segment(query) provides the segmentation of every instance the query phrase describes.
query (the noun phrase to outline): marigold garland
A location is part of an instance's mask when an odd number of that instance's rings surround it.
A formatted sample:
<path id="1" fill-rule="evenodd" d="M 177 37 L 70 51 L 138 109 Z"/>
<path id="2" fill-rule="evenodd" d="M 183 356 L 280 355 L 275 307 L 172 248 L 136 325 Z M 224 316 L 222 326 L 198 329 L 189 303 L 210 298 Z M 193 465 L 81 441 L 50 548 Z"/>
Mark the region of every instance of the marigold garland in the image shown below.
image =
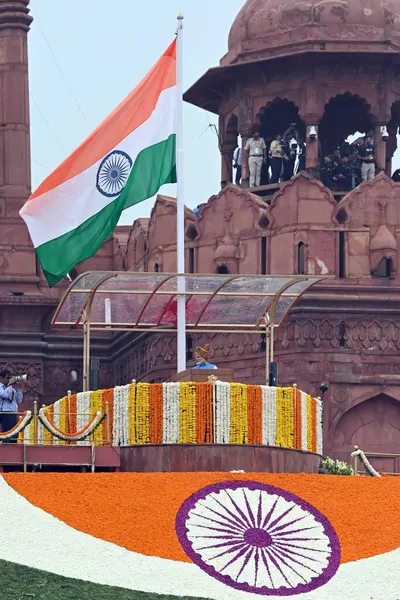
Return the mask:
<path id="1" fill-rule="evenodd" d="M 295 385 L 289 388 L 248 385 L 218 381 L 197 383 L 190 382 L 155 384 L 141 383 L 66 396 L 44 410 L 44 416 L 55 430 L 63 434 L 58 439 L 37 419 L 37 444 L 84 444 L 93 443 L 98 447 L 108 442 L 115 445 L 183 443 L 188 444 L 207 444 L 216 443 L 276 445 L 322 453 L 322 403 L 301 391 Z M 90 435 L 89 441 L 76 437 L 77 433 L 86 430 L 93 417 L 99 412 L 105 417 L 102 422 Z M 34 444 L 35 426 L 33 421 L 18 434 L 18 443 Z"/>
<path id="2" fill-rule="evenodd" d="M 149 424 L 150 408 L 150 384 L 146 383 L 141 383 L 137 385 L 136 394 L 135 428 L 136 434 L 136 444 L 146 444 L 150 443 L 150 428 Z"/>
<path id="3" fill-rule="evenodd" d="M 243 384 L 231 383 L 230 406 L 230 444 L 248 444 L 248 421 L 247 386 Z"/>
<path id="4" fill-rule="evenodd" d="M 136 443 L 136 385 L 134 384 L 129 385 L 128 394 L 128 441 L 127 439 L 129 445 L 132 445 Z"/>
<path id="5" fill-rule="evenodd" d="M 209 444 L 213 442 L 213 385 L 210 383 L 199 383 L 197 386 L 196 420 L 196 442 L 200 444 Z"/>
<path id="6" fill-rule="evenodd" d="M 247 388 L 248 431 L 248 443 L 251 444 L 262 445 L 262 392 L 260 386 L 250 385 Z"/>
<path id="7" fill-rule="evenodd" d="M 196 384 L 184 382 L 180 387 L 179 427 L 179 443 L 186 444 L 193 444 L 197 441 L 196 418 Z"/>
<path id="8" fill-rule="evenodd" d="M 153 384 L 150 388 L 149 408 L 150 412 L 150 444 L 162 444 L 163 420 L 163 389 L 162 384 Z"/>
<path id="9" fill-rule="evenodd" d="M 313 445 L 313 434 L 312 430 L 313 420 L 312 414 L 313 410 L 313 400 L 311 396 L 307 394 L 307 449 L 308 451 L 312 451 Z"/>

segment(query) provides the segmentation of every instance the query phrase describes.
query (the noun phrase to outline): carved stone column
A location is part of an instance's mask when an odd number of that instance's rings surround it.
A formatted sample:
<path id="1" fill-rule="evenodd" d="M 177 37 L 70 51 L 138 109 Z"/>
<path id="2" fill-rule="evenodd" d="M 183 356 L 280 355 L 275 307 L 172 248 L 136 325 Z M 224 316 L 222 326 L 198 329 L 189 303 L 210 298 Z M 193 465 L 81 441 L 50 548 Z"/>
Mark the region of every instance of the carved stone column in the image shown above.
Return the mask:
<path id="1" fill-rule="evenodd" d="M 0 239 L 0 291 L 6 292 L 11 285 L 12 291 L 28 291 L 30 285 L 37 283 L 35 253 L 26 227 L 19 215 L 19 211 L 31 192 L 30 153 L 30 134 L 29 111 L 27 34 L 33 18 L 29 14 L 29 0 L 8 0 L 0 3 L 0 75 L 1 79 L 0 98 L 0 153 L 2 158 L 0 166 Z"/>
<path id="2" fill-rule="evenodd" d="M 237 146 L 233 147 L 232 143 L 227 142 L 222 145 L 220 149 L 221 155 L 221 181 L 225 181 L 231 184 L 233 175 L 233 155 L 236 147 Z"/>
<path id="3" fill-rule="evenodd" d="M 381 128 L 386 125 L 386 122 L 376 122 L 374 129 L 374 138 L 376 161 L 378 171 L 386 169 L 386 159 L 387 141 L 382 138 Z"/>
<path id="4" fill-rule="evenodd" d="M 242 188 L 249 188 L 249 169 L 248 156 L 246 151 L 245 153 L 245 147 L 249 138 L 250 138 L 252 133 L 250 128 L 240 131 L 241 138 L 242 156 Z"/>
<path id="5" fill-rule="evenodd" d="M 249 138 L 252 134 L 252 129 L 255 119 L 253 112 L 253 100 L 249 95 L 248 91 L 242 88 L 241 93 L 241 100 L 239 106 L 239 119 L 238 123 L 239 127 L 239 133 L 241 137 L 242 147 L 242 187 L 247 188 L 249 187 L 249 172 L 248 157 L 245 152 L 244 149 Z"/>

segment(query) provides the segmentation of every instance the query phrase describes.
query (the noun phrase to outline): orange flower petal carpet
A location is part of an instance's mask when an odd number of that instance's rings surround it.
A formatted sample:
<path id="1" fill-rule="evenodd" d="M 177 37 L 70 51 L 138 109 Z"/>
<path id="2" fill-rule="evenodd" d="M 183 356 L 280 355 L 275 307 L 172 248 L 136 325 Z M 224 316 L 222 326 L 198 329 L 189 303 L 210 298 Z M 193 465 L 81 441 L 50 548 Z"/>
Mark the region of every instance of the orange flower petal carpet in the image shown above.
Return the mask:
<path id="1" fill-rule="evenodd" d="M 398 574 L 400 570 L 400 479 L 311 475 L 203 473 L 169 473 L 143 474 L 126 473 L 118 474 L 6 474 L 0 480 L 0 498 L 6 519 L 3 524 L 7 541 L 0 551 L 0 560 L 60 576 L 129 592 L 147 594 L 146 600 L 158 594 L 173 598 L 185 597 L 224 600 L 246 598 L 298 596 L 303 599 L 328 600 L 342 599 L 351 600 L 399 600 Z"/>

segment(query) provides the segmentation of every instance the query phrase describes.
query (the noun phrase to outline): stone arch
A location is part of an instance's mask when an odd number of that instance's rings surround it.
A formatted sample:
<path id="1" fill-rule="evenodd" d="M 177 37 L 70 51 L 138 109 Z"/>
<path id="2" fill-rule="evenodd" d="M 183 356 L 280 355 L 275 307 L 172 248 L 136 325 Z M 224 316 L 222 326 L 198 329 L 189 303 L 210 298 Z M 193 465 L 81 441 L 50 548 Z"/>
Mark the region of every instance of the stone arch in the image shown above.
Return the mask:
<path id="1" fill-rule="evenodd" d="M 368 388 L 364 388 L 364 392 L 350 401 L 337 413 L 330 426 L 329 431 L 329 436 L 334 435 L 337 426 L 340 421 L 347 413 L 368 400 L 379 395 L 383 395 L 398 403 L 400 408 L 400 387 L 395 387 L 391 386 L 388 388 L 382 386 L 378 393 L 375 386 L 369 386 Z"/>
<path id="2" fill-rule="evenodd" d="M 238 127 L 238 118 L 236 114 L 231 114 L 227 121 L 226 125 L 223 132 L 223 140 L 220 140 L 220 146 L 222 162 L 222 168 L 221 181 L 232 182 L 233 178 L 233 158 L 234 152 L 238 145 L 238 138 L 239 134 Z"/>
<path id="3" fill-rule="evenodd" d="M 228 144 L 237 145 L 237 139 L 239 134 L 238 117 L 236 114 L 231 114 L 227 122 L 224 132 L 224 144 Z"/>
<path id="4" fill-rule="evenodd" d="M 224 262 L 223 264 L 219 264 L 216 268 L 216 273 L 219 274 L 230 274 L 230 271 L 228 267 Z"/>
<path id="5" fill-rule="evenodd" d="M 357 132 L 366 133 L 372 130 L 374 125 L 374 118 L 371 112 L 371 108 L 366 99 L 357 94 L 353 94 L 349 92 L 348 92 L 331 97 L 325 106 L 323 115 L 319 127 L 319 138 L 323 156 L 331 154 L 339 145 L 342 140 L 346 140 L 350 135 Z"/>
<path id="6" fill-rule="evenodd" d="M 300 110 L 294 101 L 280 97 L 276 97 L 261 108 L 256 117 L 257 122 L 260 126 L 260 134 L 266 139 L 267 145 L 278 133 L 282 134 L 288 129 L 291 123 L 294 123 L 301 138 L 305 139 L 306 126 L 300 115 Z"/>
<path id="7" fill-rule="evenodd" d="M 366 451 L 388 453 L 397 451 L 400 444 L 400 401 L 391 394 L 384 391 L 378 393 L 374 392 L 366 398 L 354 402 L 336 418 L 336 424 L 332 429 L 329 444 L 339 452 L 350 453 L 353 447 L 357 445 Z"/>

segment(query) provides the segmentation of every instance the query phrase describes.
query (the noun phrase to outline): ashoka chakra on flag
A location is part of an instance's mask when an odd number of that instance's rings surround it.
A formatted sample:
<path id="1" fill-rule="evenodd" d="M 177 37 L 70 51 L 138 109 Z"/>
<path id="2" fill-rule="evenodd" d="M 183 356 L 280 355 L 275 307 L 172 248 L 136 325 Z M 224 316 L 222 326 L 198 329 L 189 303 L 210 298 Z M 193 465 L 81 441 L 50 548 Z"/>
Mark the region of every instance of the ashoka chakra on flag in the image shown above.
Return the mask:
<path id="1" fill-rule="evenodd" d="M 120 150 L 116 150 L 107 155 L 100 164 L 97 175 L 96 186 L 99 192 L 105 196 L 110 197 L 117 196 L 124 188 L 127 182 L 132 165 L 132 160 L 128 154 Z"/>

